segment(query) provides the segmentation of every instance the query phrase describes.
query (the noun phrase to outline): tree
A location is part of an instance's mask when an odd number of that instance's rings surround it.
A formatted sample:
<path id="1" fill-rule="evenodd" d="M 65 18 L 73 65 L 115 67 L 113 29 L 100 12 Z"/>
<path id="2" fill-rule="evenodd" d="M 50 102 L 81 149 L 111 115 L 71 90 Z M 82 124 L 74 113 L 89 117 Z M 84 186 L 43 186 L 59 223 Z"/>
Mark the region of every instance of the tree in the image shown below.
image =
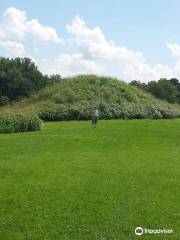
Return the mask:
<path id="1" fill-rule="evenodd" d="M 146 84 L 144 83 L 139 82 L 141 81 L 136 80 L 132 80 L 130 83 L 130 85 L 140 87 L 140 88 L 145 89 L 146 88 Z"/>
<path id="2" fill-rule="evenodd" d="M 157 81 L 151 81 L 146 84 L 136 80 L 132 81 L 130 84 L 141 88 L 154 95 L 155 97 L 167 100 L 168 102 L 175 103 L 180 103 L 180 84 L 178 79 L 174 78 L 168 80 L 165 78 L 163 78 Z"/>
<path id="3" fill-rule="evenodd" d="M 169 80 L 165 79 L 160 79 L 158 82 L 154 81 L 149 82 L 146 87 L 146 90 L 150 92 L 157 97 L 162 99 L 166 99 L 168 101 L 172 103 L 177 102 L 178 102 L 178 92 L 176 86 L 173 85 Z"/>
<path id="4" fill-rule="evenodd" d="M 172 78 L 169 80 L 171 84 L 177 87 L 180 85 L 179 80 L 175 78 Z"/>
<path id="5" fill-rule="evenodd" d="M 31 93 L 40 89 L 44 86 L 45 86 L 46 82 L 45 78 L 41 72 L 37 69 L 37 67 L 33 61 L 29 58 L 18 58 L 12 59 L 4 58 L 0 58 L 0 96 L 5 96 L 7 97 L 11 100 L 16 100 L 20 98 L 29 96 Z"/>

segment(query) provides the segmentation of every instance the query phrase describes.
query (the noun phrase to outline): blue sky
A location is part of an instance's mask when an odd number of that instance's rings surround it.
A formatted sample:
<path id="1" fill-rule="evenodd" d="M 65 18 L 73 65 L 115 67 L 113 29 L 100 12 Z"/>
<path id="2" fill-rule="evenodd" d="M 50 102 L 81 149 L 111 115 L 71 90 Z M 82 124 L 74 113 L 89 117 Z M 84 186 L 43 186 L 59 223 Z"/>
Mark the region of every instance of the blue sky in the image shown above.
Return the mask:
<path id="1" fill-rule="evenodd" d="M 60 1 L 56 0 L 33 0 L 29 1 L 17 0 L 2 0 L 0 3 L 0 31 L 0 55 L 8 57 L 25 56 L 32 57 L 42 71 L 49 74 L 56 73 L 63 75 L 75 75 L 81 73 L 95 73 L 101 75 L 111 75 L 129 81 L 133 79 L 138 79 L 142 81 L 147 81 L 164 77 L 180 77 L 180 30 L 179 26 L 180 18 L 180 1 L 176 0 L 169 1 L 167 0 L 135 0 L 137 1 L 129 0 L 124 1 L 118 0 L 93 0 L 89 1 L 75 0 L 77 1 L 64 0 Z M 23 11 L 26 11 L 25 20 L 19 16 L 23 15 Z M 54 33 L 46 29 L 47 26 L 52 28 Z M 8 24 L 8 29 L 4 26 Z"/>

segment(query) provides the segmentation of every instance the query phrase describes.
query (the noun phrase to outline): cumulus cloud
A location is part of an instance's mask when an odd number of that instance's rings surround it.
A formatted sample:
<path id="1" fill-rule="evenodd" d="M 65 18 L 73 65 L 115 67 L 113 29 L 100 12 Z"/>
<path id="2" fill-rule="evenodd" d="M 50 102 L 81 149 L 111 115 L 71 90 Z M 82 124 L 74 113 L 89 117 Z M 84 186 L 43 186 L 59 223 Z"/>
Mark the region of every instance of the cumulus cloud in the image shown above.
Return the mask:
<path id="1" fill-rule="evenodd" d="M 41 24 L 38 19 L 28 19 L 25 11 L 22 11 L 14 7 L 9 7 L 4 13 L 0 22 L 0 50 L 3 50 L 7 54 L 5 55 L 10 57 L 23 56 L 32 56 L 37 62 L 41 70 L 45 73 L 58 73 L 63 76 L 67 76 L 79 74 L 90 73 L 102 75 L 108 75 L 117 77 L 126 81 L 130 81 L 136 79 L 143 81 L 157 80 L 163 77 L 169 78 L 174 77 L 180 77 L 180 45 L 173 43 L 167 43 L 166 46 L 177 59 L 176 64 L 172 67 L 160 63 L 153 66 L 149 65 L 145 57 L 141 51 L 137 51 L 114 43 L 112 40 L 108 40 L 100 27 L 95 27 L 91 28 L 87 26 L 86 22 L 78 15 L 73 19 L 71 24 L 67 25 L 67 30 L 69 34 L 68 38 L 63 40 L 64 44 L 59 44 L 57 49 L 57 43 L 61 43 L 62 39 L 58 35 L 55 28 Z M 48 43 L 50 44 L 41 44 L 42 42 Z M 67 48 L 69 52 L 67 54 Z"/>
<path id="2" fill-rule="evenodd" d="M 57 32 L 56 31 L 53 27 L 45 26 L 39 23 L 40 22 L 36 19 L 32 19 L 28 21 L 25 11 L 21 11 L 13 7 L 10 7 L 4 12 L 2 21 L 0 24 L 0 39 L 9 39 L 14 38 L 14 37 L 22 40 L 26 38 L 30 38 L 37 41 L 54 42 L 61 42 L 61 40 L 58 36 Z"/>
<path id="3" fill-rule="evenodd" d="M 180 45 L 179 45 L 175 43 L 168 43 L 166 44 L 169 49 L 170 50 L 172 55 L 176 57 L 180 57 Z"/>
<path id="4" fill-rule="evenodd" d="M 113 41 L 108 41 L 102 31 L 99 27 L 92 28 L 88 28 L 84 20 L 83 20 L 77 15 L 73 20 L 71 25 L 67 25 L 68 32 L 72 35 L 70 42 L 75 44 L 83 54 L 85 59 L 91 59 L 99 64 L 103 65 L 105 70 L 104 74 L 115 73 L 115 75 L 128 81 L 135 79 L 138 79 L 146 81 L 151 80 L 155 80 L 160 78 L 165 77 L 169 78 L 174 76 L 173 70 L 166 65 L 159 64 L 152 67 L 146 63 L 146 59 L 140 51 L 135 51 L 127 48 L 123 46 L 116 45 Z"/>
<path id="5" fill-rule="evenodd" d="M 113 41 L 108 42 L 105 37 L 100 28 L 98 27 L 91 29 L 87 27 L 85 22 L 77 15 L 74 19 L 71 25 L 67 25 L 67 29 L 74 37 L 73 41 L 77 44 L 84 53 L 84 54 L 93 58 L 114 59 L 119 60 L 130 63 L 135 61 L 136 60 L 140 61 L 144 61 L 144 58 L 141 52 L 137 52 L 127 49 L 128 48 L 118 46 L 113 43 Z"/>
<path id="6" fill-rule="evenodd" d="M 0 39 L 0 47 L 1 47 L 11 55 L 17 57 L 17 56 L 19 57 L 23 56 L 25 52 L 24 45 L 15 41 L 1 41 Z"/>
<path id="7" fill-rule="evenodd" d="M 167 46 L 173 56 L 177 58 L 176 62 L 173 69 L 174 73 L 175 76 L 179 78 L 180 78 L 180 45 L 176 43 L 166 43 Z"/>
<path id="8" fill-rule="evenodd" d="M 42 66 L 47 73 L 50 74 L 58 73 L 62 75 L 63 76 L 69 76 L 81 74 L 86 74 L 84 73 L 91 74 L 100 74 L 103 72 L 103 68 L 99 66 L 93 61 L 89 59 L 84 59 L 82 54 L 81 53 L 77 53 L 75 54 L 62 54 L 59 56 L 53 61 L 43 61 Z"/>

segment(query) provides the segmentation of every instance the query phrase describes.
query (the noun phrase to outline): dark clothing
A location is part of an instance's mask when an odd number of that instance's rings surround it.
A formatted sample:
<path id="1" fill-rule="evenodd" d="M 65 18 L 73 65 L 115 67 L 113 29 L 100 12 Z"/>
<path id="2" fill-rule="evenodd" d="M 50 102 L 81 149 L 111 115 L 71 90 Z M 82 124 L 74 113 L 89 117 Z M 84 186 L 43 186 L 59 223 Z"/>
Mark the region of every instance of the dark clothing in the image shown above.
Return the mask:
<path id="1" fill-rule="evenodd" d="M 92 117 L 92 124 L 96 124 L 98 121 L 98 117 Z"/>
<path id="2" fill-rule="evenodd" d="M 99 117 L 99 113 L 98 109 L 94 109 L 92 112 L 91 116 L 92 122 L 92 127 L 96 127 L 96 125 L 98 122 Z"/>

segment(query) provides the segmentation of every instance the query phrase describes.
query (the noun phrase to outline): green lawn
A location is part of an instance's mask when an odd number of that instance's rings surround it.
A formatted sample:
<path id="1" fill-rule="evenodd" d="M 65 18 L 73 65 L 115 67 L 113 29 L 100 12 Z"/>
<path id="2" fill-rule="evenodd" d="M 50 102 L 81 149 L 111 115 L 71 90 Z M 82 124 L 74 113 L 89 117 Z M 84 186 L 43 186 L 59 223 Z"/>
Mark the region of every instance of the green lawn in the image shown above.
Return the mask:
<path id="1" fill-rule="evenodd" d="M 90 121 L 75 122 L 45 123 L 41 132 L 0 135 L 0 240 L 122 240 L 145 239 L 180 239 L 180 120 L 135 120 L 131 121 L 115 120 L 113 121 L 100 121 L 97 129 L 91 129 Z M 133 231 L 138 225 L 147 228 L 161 228 L 174 229 L 174 235 L 155 235 L 145 234 L 141 236 L 136 236 Z"/>

